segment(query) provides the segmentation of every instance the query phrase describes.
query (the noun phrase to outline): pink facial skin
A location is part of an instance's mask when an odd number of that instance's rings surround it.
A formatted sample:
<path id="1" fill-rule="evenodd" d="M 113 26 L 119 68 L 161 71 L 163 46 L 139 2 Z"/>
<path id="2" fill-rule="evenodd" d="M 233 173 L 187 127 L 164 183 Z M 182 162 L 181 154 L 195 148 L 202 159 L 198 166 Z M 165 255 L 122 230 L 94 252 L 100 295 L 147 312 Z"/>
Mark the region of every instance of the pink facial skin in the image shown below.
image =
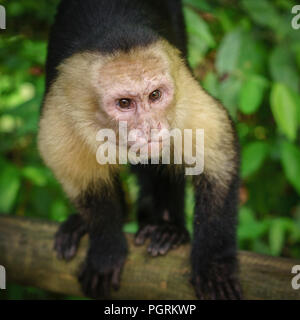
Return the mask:
<path id="1" fill-rule="evenodd" d="M 174 85 L 171 76 L 166 72 L 162 72 L 158 73 L 158 70 L 139 71 L 131 66 L 127 67 L 124 74 L 112 72 L 112 74 L 106 73 L 106 76 L 99 79 L 100 102 L 102 109 L 115 127 L 116 128 L 119 121 L 127 121 L 128 132 L 134 129 L 138 129 L 138 134 L 135 142 L 128 143 L 129 146 L 135 143 L 140 143 L 143 145 L 146 143 L 151 144 L 151 130 L 154 129 L 160 130 L 165 129 L 169 129 L 169 125 L 166 119 L 166 111 L 173 101 L 174 95 Z M 130 106 L 127 108 L 121 108 L 118 102 L 122 99 L 130 99 Z M 149 95 L 156 90 L 160 91 L 160 98 L 152 102 Z M 103 71 L 101 74 L 105 74 Z"/>

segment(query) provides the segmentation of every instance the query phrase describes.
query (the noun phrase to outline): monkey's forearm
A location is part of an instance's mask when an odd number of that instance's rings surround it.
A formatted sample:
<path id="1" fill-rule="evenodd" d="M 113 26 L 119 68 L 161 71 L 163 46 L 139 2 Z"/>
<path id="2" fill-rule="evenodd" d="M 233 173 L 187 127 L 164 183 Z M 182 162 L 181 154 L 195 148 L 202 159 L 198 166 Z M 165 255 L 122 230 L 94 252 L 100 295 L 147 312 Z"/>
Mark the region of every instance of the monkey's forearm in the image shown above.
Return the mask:
<path id="1" fill-rule="evenodd" d="M 77 207 L 82 216 L 85 221 L 90 238 L 90 247 L 83 268 L 79 277 L 82 288 L 86 295 L 97 298 L 102 297 L 109 298 L 110 286 L 114 288 L 118 288 L 120 280 L 121 271 L 127 254 L 127 245 L 125 237 L 122 231 L 122 224 L 124 217 L 124 209 L 122 205 L 122 201 L 119 187 L 117 183 L 110 188 L 102 186 L 101 190 L 91 189 L 81 195 L 77 201 Z"/>
<path id="2" fill-rule="evenodd" d="M 195 191 L 195 206 L 194 229 L 194 253 L 198 256 L 206 256 L 205 262 L 214 259 L 221 259 L 228 255 L 235 254 L 235 237 L 238 191 L 239 180 L 237 176 L 233 178 L 228 188 L 224 190 L 224 188 L 208 178 L 204 175 L 201 180 Z"/>
<path id="3" fill-rule="evenodd" d="M 238 176 L 234 176 L 229 186 L 225 189 L 204 175 L 201 180 L 195 192 L 196 198 L 194 224 L 194 235 L 191 258 L 192 258 L 192 264 L 193 282 L 196 288 L 196 292 L 199 298 L 226 299 L 239 299 L 241 295 L 239 285 L 236 276 L 237 267 L 236 250 L 236 221 L 239 181 Z M 208 294 L 205 298 L 205 293 Z"/>

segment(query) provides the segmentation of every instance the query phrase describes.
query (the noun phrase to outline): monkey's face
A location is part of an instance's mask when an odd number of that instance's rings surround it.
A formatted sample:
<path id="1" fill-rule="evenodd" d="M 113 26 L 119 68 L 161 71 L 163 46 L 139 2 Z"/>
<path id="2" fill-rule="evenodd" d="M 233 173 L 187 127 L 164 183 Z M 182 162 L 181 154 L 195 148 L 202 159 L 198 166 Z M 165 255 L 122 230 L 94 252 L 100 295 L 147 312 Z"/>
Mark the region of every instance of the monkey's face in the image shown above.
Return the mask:
<path id="1" fill-rule="evenodd" d="M 152 129 L 158 131 L 165 129 L 169 129 L 170 125 L 168 119 L 174 98 L 174 83 L 166 64 L 161 58 L 151 55 L 136 56 L 128 54 L 125 54 L 104 65 L 100 69 L 97 87 L 100 99 L 99 105 L 101 109 L 99 112 L 99 117 L 104 116 L 108 117 L 112 126 L 116 129 L 120 121 L 126 122 L 128 131 L 135 130 L 136 134 L 135 143 L 146 144 L 150 145 L 155 139 Z M 128 144 L 131 144 L 129 140 Z"/>

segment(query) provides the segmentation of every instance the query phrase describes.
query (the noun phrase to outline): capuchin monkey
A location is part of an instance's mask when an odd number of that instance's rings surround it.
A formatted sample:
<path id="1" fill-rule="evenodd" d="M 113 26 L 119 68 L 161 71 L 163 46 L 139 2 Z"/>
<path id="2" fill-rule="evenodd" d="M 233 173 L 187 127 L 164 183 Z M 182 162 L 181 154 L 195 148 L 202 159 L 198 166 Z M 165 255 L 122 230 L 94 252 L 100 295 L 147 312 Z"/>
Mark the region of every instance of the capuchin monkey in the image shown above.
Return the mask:
<path id="1" fill-rule="evenodd" d="M 59 258 L 70 260 L 75 254 L 81 237 L 87 232 L 90 240 L 89 250 L 78 279 L 85 295 L 95 298 L 108 298 L 112 287 L 117 290 L 128 250 L 122 227 L 126 210 L 124 196 L 119 176 L 120 164 L 98 164 L 96 155 L 99 144 L 96 138 L 98 131 L 104 128 L 113 129 L 117 136 L 120 121 L 127 121 L 129 131 L 136 128 L 150 149 L 152 144 L 150 133 L 151 129 L 204 129 L 204 171 L 192 177 L 195 196 L 194 221 L 191 256 L 191 282 L 199 299 L 241 299 L 241 291 L 237 276 L 236 221 L 238 198 L 239 174 L 239 149 L 236 135 L 232 122 L 223 106 L 206 93 L 192 75 L 187 63 L 186 37 L 181 0 L 61 0 L 50 36 L 46 69 L 46 92 L 41 113 L 38 143 L 41 156 L 54 173 L 77 212 L 61 225 L 55 237 L 55 249 Z M 171 249 L 189 241 L 184 218 L 185 165 L 147 164 L 139 164 L 131 166 L 139 179 L 138 219 L 139 229 L 135 237 L 135 245 L 142 245 L 148 240 L 148 253 L 153 256 L 164 255 Z"/>

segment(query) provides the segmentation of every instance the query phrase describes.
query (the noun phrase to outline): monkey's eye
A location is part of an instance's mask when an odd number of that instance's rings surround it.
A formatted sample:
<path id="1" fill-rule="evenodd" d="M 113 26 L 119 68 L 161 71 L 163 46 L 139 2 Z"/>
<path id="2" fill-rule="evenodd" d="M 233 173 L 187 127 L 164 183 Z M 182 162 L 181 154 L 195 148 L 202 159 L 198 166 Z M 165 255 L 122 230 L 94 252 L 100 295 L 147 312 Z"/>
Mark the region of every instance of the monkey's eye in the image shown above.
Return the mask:
<path id="1" fill-rule="evenodd" d="M 125 99 L 120 99 L 117 104 L 118 104 L 120 108 L 124 109 L 128 109 L 131 105 L 131 101 L 132 103 L 131 99 L 129 99 L 123 98 Z"/>
<path id="2" fill-rule="evenodd" d="M 160 99 L 161 97 L 161 91 L 157 89 L 158 90 L 153 91 L 149 96 L 149 99 L 153 102 L 154 102 Z"/>

